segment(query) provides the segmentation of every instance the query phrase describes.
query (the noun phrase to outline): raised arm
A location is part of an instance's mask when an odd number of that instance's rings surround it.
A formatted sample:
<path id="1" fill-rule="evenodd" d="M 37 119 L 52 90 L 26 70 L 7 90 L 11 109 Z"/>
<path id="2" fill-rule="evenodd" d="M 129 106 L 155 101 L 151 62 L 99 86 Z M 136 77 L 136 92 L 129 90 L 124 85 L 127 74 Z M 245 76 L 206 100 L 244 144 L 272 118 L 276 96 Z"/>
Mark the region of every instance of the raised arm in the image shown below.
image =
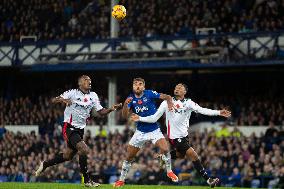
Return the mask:
<path id="1" fill-rule="evenodd" d="M 110 108 L 102 108 L 101 110 L 97 111 L 101 116 L 104 116 L 112 112 L 113 111 L 114 111 L 122 107 L 122 103 L 117 104 L 114 105 Z"/>
<path id="2" fill-rule="evenodd" d="M 158 119 L 163 115 L 167 108 L 167 102 L 165 101 L 163 101 L 159 107 L 156 113 L 150 116 L 143 117 L 139 116 L 136 114 L 132 114 L 131 119 L 134 121 L 138 121 L 150 123 L 154 123 L 157 122 Z"/>
<path id="3" fill-rule="evenodd" d="M 93 109 L 95 109 L 100 116 L 104 116 L 122 107 L 122 103 L 116 104 L 114 105 L 110 108 L 105 108 L 101 106 L 99 98 L 97 94 L 94 94 L 93 98 L 96 99 L 95 102 Z"/>
<path id="4" fill-rule="evenodd" d="M 172 101 L 172 97 L 171 96 L 166 94 L 160 93 L 160 99 L 165 100 L 166 100 L 168 107 L 169 110 L 173 110 L 174 109 L 174 105 Z"/>
<path id="5" fill-rule="evenodd" d="M 53 104 L 58 103 L 63 103 L 67 106 L 71 105 L 72 103 L 70 99 L 64 99 L 63 97 L 57 96 L 59 97 L 55 97 L 51 99 L 51 103 L 55 103 Z"/>
<path id="6" fill-rule="evenodd" d="M 129 115 L 130 107 L 130 103 L 131 103 L 133 98 L 132 97 L 128 97 L 125 101 L 123 105 L 122 112 L 122 117 L 126 119 L 127 119 L 128 115 Z"/>
<path id="7" fill-rule="evenodd" d="M 63 103 L 67 106 L 69 106 L 73 103 L 72 102 L 70 99 L 74 92 L 75 91 L 71 89 L 71 90 L 66 91 L 59 96 L 55 97 L 51 99 L 51 103 Z"/>
<path id="8" fill-rule="evenodd" d="M 227 110 L 224 109 L 220 110 L 211 110 L 213 109 L 204 108 L 200 106 L 196 103 L 192 101 L 189 101 L 189 108 L 190 108 L 194 111 L 201 114 L 211 116 L 218 116 L 229 117 L 231 116 L 231 112 Z"/>

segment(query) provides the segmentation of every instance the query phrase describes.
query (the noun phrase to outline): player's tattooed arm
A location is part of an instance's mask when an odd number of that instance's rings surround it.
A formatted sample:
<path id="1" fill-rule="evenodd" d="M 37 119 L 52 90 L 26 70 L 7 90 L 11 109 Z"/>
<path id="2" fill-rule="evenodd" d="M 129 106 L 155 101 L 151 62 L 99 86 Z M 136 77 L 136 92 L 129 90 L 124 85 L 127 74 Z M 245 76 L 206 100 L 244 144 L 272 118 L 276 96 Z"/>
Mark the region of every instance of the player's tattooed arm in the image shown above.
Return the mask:
<path id="1" fill-rule="evenodd" d="M 122 107 L 122 103 L 117 104 L 114 105 L 110 108 L 104 108 L 98 111 L 98 113 L 102 116 L 104 116 L 112 112 L 113 111 L 114 111 Z"/>
<path id="2" fill-rule="evenodd" d="M 55 97 L 51 99 L 51 102 L 54 103 L 63 103 L 67 106 L 70 106 L 72 103 L 73 102 L 69 99 L 64 99 L 63 97 L 59 96 L 57 97 Z"/>
<path id="3" fill-rule="evenodd" d="M 127 119 L 130 111 L 130 108 L 128 106 L 130 102 L 131 102 L 133 98 L 132 97 L 128 97 L 125 101 L 123 105 L 122 112 L 122 117 L 126 119 Z"/>
<path id="4" fill-rule="evenodd" d="M 172 97 L 171 96 L 166 94 L 160 93 L 160 99 L 165 100 L 167 101 L 168 107 L 169 110 L 173 110 L 174 109 L 174 105 L 172 101 Z"/>

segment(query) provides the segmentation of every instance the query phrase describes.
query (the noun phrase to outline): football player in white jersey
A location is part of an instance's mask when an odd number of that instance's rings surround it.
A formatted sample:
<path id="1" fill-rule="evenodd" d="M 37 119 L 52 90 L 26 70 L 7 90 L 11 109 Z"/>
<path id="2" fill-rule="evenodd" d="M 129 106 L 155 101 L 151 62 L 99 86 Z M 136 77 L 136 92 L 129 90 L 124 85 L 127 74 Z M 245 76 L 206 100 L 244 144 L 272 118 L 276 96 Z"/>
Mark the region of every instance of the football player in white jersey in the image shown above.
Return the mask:
<path id="1" fill-rule="evenodd" d="M 189 142 L 188 133 L 189 121 L 192 111 L 202 114 L 212 116 L 222 116 L 227 118 L 231 116 L 231 112 L 225 109 L 221 110 L 213 110 L 201 107 L 190 99 L 186 99 L 185 96 L 187 92 L 187 86 L 181 83 L 176 85 L 174 91 L 174 95 L 173 102 L 175 107 L 175 111 L 169 111 L 166 102 L 162 102 L 156 113 L 153 115 L 145 117 L 141 117 L 135 114 L 130 117 L 134 121 L 146 122 L 150 123 L 155 122 L 166 112 L 166 119 L 167 133 L 171 146 L 176 150 L 171 151 L 171 155 L 172 159 L 181 158 L 188 158 L 192 161 L 195 168 L 211 187 L 214 187 L 218 184 L 219 180 L 218 178 L 210 178 L 204 168 L 196 152 L 191 146 Z"/>
<path id="2" fill-rule="evenodd" d="M 36 176 L 38 176 L 47 168 L 54 165 L 62 163 L 66 161 L 72 160 L 74 156 L 78 153 L 79 159 L 80 170 L 84 177 L 84 183 L 86 187 L 96 187 L 100 185 L 92 181 L 88 172 L 87 165 L 87 156 L 90 150 L 89 148 L 83 140 L 84 130 L 86 126 L 87 119 L 91 116 L 91 111 L 94 109 L 102 116 L 106 115 L 115 110 L 122 107 L 122 103 L 114 105 L 110 108 L 103 108 L 100 103 L 98 96 L 95 92 L 90 91 L 91 89 L 91 81 L 90 77 L 86 75 L 79 76 L 78 82 L 79 88 L 77 89 L 72 89 L 65 92 L 59 96 L 52 99 L 52 103 L 64 103 L 66 106 L 64 113 L 64 126 L 62 130 L 63 135 L 65 142 L 66 140 L 67 147 L 63 153 L 56 154 L 53 159 L 43 161 L 35 173 Z"/>

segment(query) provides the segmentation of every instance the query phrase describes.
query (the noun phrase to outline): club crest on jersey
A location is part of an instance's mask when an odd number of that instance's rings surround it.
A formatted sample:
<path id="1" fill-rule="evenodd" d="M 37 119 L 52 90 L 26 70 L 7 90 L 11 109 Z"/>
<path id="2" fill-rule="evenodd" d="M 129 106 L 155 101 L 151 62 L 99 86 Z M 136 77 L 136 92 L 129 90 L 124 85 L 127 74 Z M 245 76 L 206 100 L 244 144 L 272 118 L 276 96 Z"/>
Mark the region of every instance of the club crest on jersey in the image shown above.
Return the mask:
<path id="1" fill-rule="evenodd" d="M 135 110 L 136 114 L 140 112 L 148 111 L 148 107 L 144 106 L 141 107 L 137 106 L 136 105 Z M 138 103 L 139 103 L 139 102 L 138 101 Z"/>
<path id="2" fill-rule="evenodd" d="M 143 103 L 142 100 L 138 100 L 138 104 L 141 105 Z"/>
<path id="3" fill-rule="evenodd" d="M 145 96 L 143 99 L 144 102 L 147 102 L 147 98 Z"/>
<path id="4" fill-rule="evenodd" d="M 89 100 L 86 98 L 84 98 L 84 102 L 87 102 Z"/>

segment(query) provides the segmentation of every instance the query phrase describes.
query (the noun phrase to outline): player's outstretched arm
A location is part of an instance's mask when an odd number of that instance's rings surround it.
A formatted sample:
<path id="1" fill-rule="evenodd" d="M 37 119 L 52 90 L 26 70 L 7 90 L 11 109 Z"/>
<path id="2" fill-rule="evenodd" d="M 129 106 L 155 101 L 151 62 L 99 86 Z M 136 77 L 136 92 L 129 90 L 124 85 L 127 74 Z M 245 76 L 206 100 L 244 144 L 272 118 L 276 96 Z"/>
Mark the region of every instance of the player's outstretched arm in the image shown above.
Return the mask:
<path id="1" fill-rule="evenodd" d="M 221 110 L 220 111 L 220 116 L 226 117 L 227 118 L 231 116 L 231 111 L 225 110 L 227 109 L 223 109 Z"/>
<path id="2" fill-rule="evenodd" d="M 219 110 L 214 110 L 206 108 L 204 108 L 200 106 L 196 103 L 192 101 L 189 101 L 189 107 L 194 111 L 201 114 L 211 116 L 222 116 L 227 118 L 231 116 L 231 112 L 225 109 Z"/>
<path id="3" fill-rule="evenodd" d="M 123 105 L 122 112 L 122 117 L 126 119 L 127 119 L 129 114 L 130 109 L 129 105 L 132 101 L 133 98 L 132 97 L 128 97 L 125 101 Z"/>
<path id="4" fill-rule="evenodd" d="M 66 91 L 59 96 L 51 99 L 51 102 L 54 103 L 63 103 L 67 106 L 70 106 L 72 103 L 71 99 L 74 94 L 74 90 L 73 89 L 69 89 L 71 90 Z"/>
<path id="5" fill-rule="evenodd" d="M 64 99 L 63 97 L 59 96 L 57 97 L 55 97 L 51 99 L 51 102 L 54 103 L 63 103 L 67 106 L 70 106 L 72 103 L 73 102 L 69 99 Z"/>
<path id="6" fill-rule="evenodd" d="M 172 97 L 171 96 L 166 94 L 160 93 L 160 99 L 165 100 L 166 100 L 167 104 L 168 104 L 168 108 L 169 110 L 173 110 L 174 109 L 174 105 L 172 101 Z"/>
<path id="7" fill-rule="evenodd" d="M 100 114 L 102 116 L 104 116 L 122 107 L 122 103 L 117 104 L 114 105 L 110 108 L 102 108 L 101 110 L 97 111 L 99 115 Z"/>
<path id="8" fill-rule="evenodd" d="M 154 123 L 157 122 L 158 119 L 163 115 L 167 108 L 167 104 L 165 100 L 164 102 L 162 102 L 158 109 L 156 113 L 150 116 L 142 117 L 141 117 L 136 114 L 132 114 L 131 116 L 131 120 L 136 122 L 138 121 L 150 123 Z"/>

